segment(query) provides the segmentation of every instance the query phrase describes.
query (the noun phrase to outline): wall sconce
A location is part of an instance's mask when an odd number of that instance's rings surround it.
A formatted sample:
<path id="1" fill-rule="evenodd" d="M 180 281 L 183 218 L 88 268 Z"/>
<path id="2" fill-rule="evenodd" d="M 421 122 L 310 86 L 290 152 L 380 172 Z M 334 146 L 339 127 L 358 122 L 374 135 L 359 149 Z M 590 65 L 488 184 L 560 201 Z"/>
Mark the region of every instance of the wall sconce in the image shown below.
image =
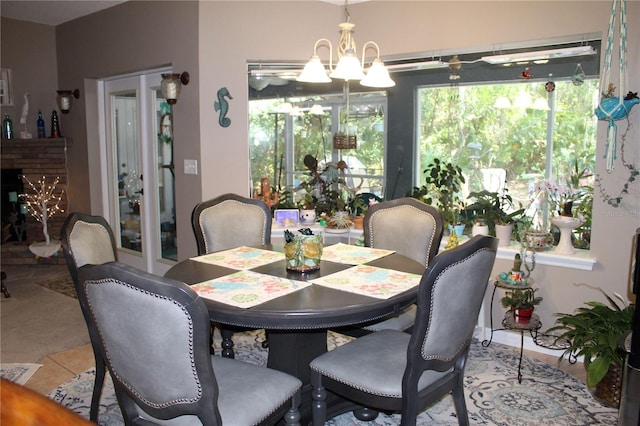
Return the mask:
<path id="1" fill-rule="evenodd" d="M 171 105 L 175 105 L 180 96 L 182 85 L 188 85 L 190 78 L 189 73 L 185 71 L 181 74 L 174 73 L 170 73 L 162 74 L 161 91 L 163 96 L 167 101 Z"/>
<path id="2" fill-rule="evenodd" d="M 67 90 L 57 90 L 57 104 L 62 113 L 66 114 L 70 111 L 72 104 L 73 98 L 79 99 L 80 93 L 78 89 L 73 90 L 75 91 Z"/>

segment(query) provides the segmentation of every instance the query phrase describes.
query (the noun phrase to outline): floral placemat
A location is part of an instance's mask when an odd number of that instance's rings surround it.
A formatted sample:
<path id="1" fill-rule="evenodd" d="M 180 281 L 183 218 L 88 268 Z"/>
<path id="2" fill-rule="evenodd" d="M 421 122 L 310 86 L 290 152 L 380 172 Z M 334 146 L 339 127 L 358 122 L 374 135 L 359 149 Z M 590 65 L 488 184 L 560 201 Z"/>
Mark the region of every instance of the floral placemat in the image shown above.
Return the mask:
<path id="1" fill-rule="evenodd" d="M 419 285 L 421 275 L 402 272 L 366 265 L 358 265 L 353 267 L 327 276 L 312 280 L 314 284 L 325 286 L 340 290 L 383 299 L 387 299 Z"/>
<path id="2" fill-rule="evenodd" d="M 273 299 L 301 289 L 309 285 L 309 283 L 257 273 L 252 271 L 239 271 L 229 275 L 193 285 L 191 286 L 200 297 L 209 299 L 230 305 L 243 308 L 249 308 Z"/>
<path id="3" fill-rule="evenodd" d="M 342 243 L 338 243 L 324 248 L 322 255 L 322 260 L 345 264 L 358 265 L 363 264 L 388 255 L 394 253 L 394 251 L 390 250 L 377 249 L 366 247 L 351 245 Z"/>
<path id="4" fill-rule="evenodd" d="M 239 270 L 245 270 L 254 268 L 284 259 L 284 253 L 243 246 L 231 249 L 190 258 L 193 260 L 208 263 Z"/>

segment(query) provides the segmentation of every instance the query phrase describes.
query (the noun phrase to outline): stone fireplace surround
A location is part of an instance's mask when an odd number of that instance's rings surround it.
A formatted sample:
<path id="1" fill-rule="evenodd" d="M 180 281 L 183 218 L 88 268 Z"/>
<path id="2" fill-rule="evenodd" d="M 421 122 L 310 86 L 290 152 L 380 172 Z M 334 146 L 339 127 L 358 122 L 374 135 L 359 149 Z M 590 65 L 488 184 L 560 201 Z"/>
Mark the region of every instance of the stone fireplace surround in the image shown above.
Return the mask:
<path id="1" fill-rule="evenodd" d="M 56 177 L 61 178 L 55 190 L 59 194 L 67 189 L 66 150 L 72 146 L 71 141 L 63 138 L 49 138 L 45 139 L 27 139 L 1 140 L 1 169 L 18 169 L 35 185 L 44 176 L 47 183 L 53 182 Z M 27 213 L 26 218 L 26 236 L 22 242 L 9 242 L 1 244 L 1 264 L 10 265 L 30 264 L 43 263 L 64 264 L 65 260 L 60 250 L 57 256 L 47 259 L 37 258 L 28 250 L 28 244 L 39 241 L 44 241 L 41 224 Z M 67 198 L 63 196 L 60 206 L 65 212 L 53 216 L 48 222 L 48 233 L 52 239 L 59 239 L 62 225 L 66 218 L 67 206 Z M 24 192 L 32 191 L 25 181 Z M 9 200 L 0 200 L 4 204 Z"/>

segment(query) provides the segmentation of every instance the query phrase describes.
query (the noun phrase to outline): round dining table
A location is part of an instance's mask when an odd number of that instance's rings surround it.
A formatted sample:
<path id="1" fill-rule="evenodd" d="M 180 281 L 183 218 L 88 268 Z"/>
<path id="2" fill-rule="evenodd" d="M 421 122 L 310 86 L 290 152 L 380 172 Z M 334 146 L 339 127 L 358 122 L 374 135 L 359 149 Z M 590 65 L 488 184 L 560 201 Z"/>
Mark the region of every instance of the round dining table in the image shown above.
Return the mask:
<path id="1" fill-rule="evenodd" d="M 266 329 L 268 339 L 268 357 L 267 366 L 290 374 L 300 379 L 307 391 L 311 389 L 309 363 L 316 357 L 327 351 L 327 330 L 336 328 L 362 325 L 399 312 L 416 301 L 418 285 L 387 299 L 383 299 L 335 289 L 320 285 L 311 285 L 249 308 L 240 308 L 203 297 L 212 322 L 232 328 Z M 191 285 L 232 274 L 238 270 L 189 259 L 178 263 L 168 270 L 165 276 Z M 329 275 L 353 267 L 353 265 L 321 260 L 319 270 L 309 273 L 287 271 L 284 259 L 250 269 L 252 271 L 277 277 L 306 281 Z M 420 275 L 424 273 L 425 267 L 416 261 L 396 253 L 365 263 L 372 266 Z M 259 246 L 259 248 L 273 250 L 273 246 Z"/>

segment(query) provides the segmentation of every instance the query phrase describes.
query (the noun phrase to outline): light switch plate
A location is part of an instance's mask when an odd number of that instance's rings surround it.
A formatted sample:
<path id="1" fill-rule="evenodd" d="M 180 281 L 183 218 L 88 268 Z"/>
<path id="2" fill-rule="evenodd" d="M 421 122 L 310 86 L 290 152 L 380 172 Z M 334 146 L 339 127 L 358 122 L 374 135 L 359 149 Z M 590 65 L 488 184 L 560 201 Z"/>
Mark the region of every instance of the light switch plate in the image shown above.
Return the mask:
<path id="1" fill-rule="evenodd" d="M 185 159 L 184 162 L 184 174 L 194 175 L 198 175 L 197 160 L 191 160 Z"/>

